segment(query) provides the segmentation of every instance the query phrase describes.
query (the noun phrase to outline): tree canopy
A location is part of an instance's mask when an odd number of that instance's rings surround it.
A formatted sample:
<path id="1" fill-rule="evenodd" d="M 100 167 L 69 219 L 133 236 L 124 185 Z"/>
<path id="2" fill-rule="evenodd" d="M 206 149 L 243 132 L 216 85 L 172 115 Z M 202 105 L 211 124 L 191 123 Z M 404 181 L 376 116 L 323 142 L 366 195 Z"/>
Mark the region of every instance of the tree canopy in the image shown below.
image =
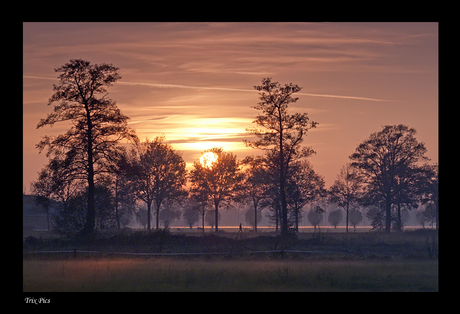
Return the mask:
<path id="1" fill-rule="evenodd" d="M 213 204 L 215 211 L 215 219 L 216 233 L 218 230 L 218 212 L 219 206 L 223 203 L 229 203 L 236 194 L 238 188 L 238 184 L 243 179 L 240 171 L 238 162 L 235 154 L 229 152 L 225 152 L 222 148 L 215 147 L 205 151 L 204 154 L 211 152 L 217 157 L 212 164 L 195 161 L 192 169 L 190 173 L 191 193 L 195 195 L 197 199 L 203 199 L 208 200 Z"/>
<path id="2" fill-rule="evenodd" d="M 85 181 L 88 189 L 86 221 L 82 234 L 89 235 L 94 232 L 95 222 L 95 182 L 99 175 L 110 171 L 111 166 L 115 163 L 117 145 L 123 138 L 134 142 L 138 141 L 135 131 L 129 128 L 127 124 L 128 117 L 122 113 L 113 100 L 107 97 L 108 93 L 108 88 L 121 78 L 117 67 L 110 64 L 92 64 L 88 61 L 80 59 L 74 59 L 55 70 L 58 74 L 59 83 L 53 85 L 54 94 L 50 97 L 48 105 L 55 104 L 54 109 L 45 119 L 41 119 L 37 126 L 39 128 L 61 122 L 69 121 L 72 125 L 66 133 L 56 136 L 46 136 L 36 145 L 40 152 L 46 149 L 46 156 L 50 158 L 50 162 L 45 171 L 61 181 L 59 185 L 55 185 L 51 192 L 60 193 L 54 189 L 61 190 L 77 181 Z"/>
<path id="3" fill-rule="evenodd" d="M 305 136 L 309 130 L 316 127 L 318 123 L 310 120 L 307 113 L 302 113 L 288 114 L 288 105 L 295 102 L 299 99 L 292 96 L 301 90 L 301 87 L 294 83 L 286 84 L 283 88 L 278 82 L 274 82 L 269 78 L 264 78 L 261 85 L 253 87 L 260 92 L 259 97 L 260 102 L 252 108 L 262 111 L 253 122 L 259 127 L 245 129 L 251 134 L 256 135 L 259 139 L 253 142 L 245 141 L 248 146 L 251 147 L 266 150 L 274 150 L 272 156 L 276 156 L 280 199 L 281 203 L 281 231 L 283 235 L 288 233 L 288 213 L 286 194 L 286 186 L 287 176 L 291 162 L 303 158 L 308 157 L 315 153 L 311 147 L 302 147 L 301 144 Z"/>
<path id="4" fill-rule="evenodd" d="M 283 85 L 264 77 L 261 85 L 253 87 L 259 92 L 259 103 L 252 108 L 260 111 L 253 123 L 257 126 L 245 130 L 256 137 L 254 141 L 245 140 L 246 146 L 263 150 L 262 156 L 250 156 L 239 161 L 234 153 L 225 151 L 222 147 L 214 147 L 203 152 L 201 157 L 193 163 L 192 171 L 188 172 L 181 152 L 176 151 L 163 134 L 141 143 L 133 130 L 128 127 L 128 119 L 108 96 L 108 89 L 121 78 L 118 68 L 110 64 L 93 64 L 83 59 L 74 59 L 55 70 L 60 75 L 47 105 L 54 105 L 54 110 L 38 122 L 37 129 L 66 121 L 70 128 L 65 133 L 55 136 L 44 136 L 36 146 L 40 152 L 45 151 L 49 161 L 32 185 L 32 190 L 47 207 L 50 199 L 58 201 L 59 213 L 54 220 L 59 226 L 55 229 L 63 234 L 80 236 L 91 239 L 95 231 L 116 226 L 120 229 L 126 213 L 140 218 L 150 231 L 153 204 L 155 209 L 157 230 L 161 218 L 165 226 L 182 215 L 177 204 L 184 207 L 184 217 L 190 227 L 198 220 L 198 211 L 202 218 L 203 233 L 205 216 L 219 230 L 219 209 L 233 201 L 250 203 L 249 220 L 254 222 L 255 232 L 263 208 L 270 208 L 270 219 L 275 220 L 277 230 L 280 221 L 282 235 L 286 235 L 291 225 L 297 232 L 302 211 L 308 203 L 312 206 L 306 217 L 316 227 L 321 221 L 327 204 L 315 205 L 318 200 L 325 201 L 324 178 L 313 170 L 313 166 L 306 158 L 316 153 L 312 148 L 302 145 L 309 130 L 317 127 L 318 123 L 310 120 L 307 113 L 288 113 L 288 106 L 299 99 L 293 96 L 302 88 L 292 83 Z M 343 167 L 329 190 L 329 200 L 345 210 L 347 232 L 349 216 L 353 227 L 364 217 L 357 207 L 367 207 L 366 217 L 371 217 L 373 226 L 390 232 L 391 227 L 402 231 L 405 212 L 424 203 L 428 209 L 418 215 L 421 220 L 435 219 L 438 227 L 438 166 L 420 163 L 427 160 L 425 144 L 416 140 L 416 130 L 405 125 L 384 125 L 381 130 L 372 134 L 358 146 L 350 158 L 351 162 Z M 342 214 L 341 209 L 328 214 L 329 222 L 335 226 L 341 222 Z M 145 203 L 147 208 L 139 208 L 140 204 Z M 207 212 L 207 205 L 214 208 Z"/>
<path id="5" fill-rule="evenodd" d="M 131 183 L 132 190 L 138 199 L 146 203 L 147 207 L 147 229 L 151 229 L 150 219 L 152 201 L 155 205 L 156 221 L 156 228 L 159 229 L 159 214 L 161 204 L 166 198 L 173 199 L 186 194 L 183 188 L 186 182 L 187 178 L 186 164 L 182 157 L 170 144 L 166 143 L 164 136 L 158 136 L 152 141 L 147 140 L 135 146 L 131 151 L 129 155 L 128 166 L 128 176 Z"/>
<path id="6" fill-rule="evenodd" d="M 413 173 L 412 169 L 416 168 L 419 161 L 429 159 L 424 156 L 426 152 L 426 146 L 415 138 L 416 130 L 405 125 L 387 125 L 383 127 L 381 131 L 373 133 L 363 142 L 357 147 L 355 152 L 350 157 L 353 166 L 361 170 L 366 181 L 365 193 L 367 197 L 366 204 L 381 204 L 385 211 L 385 231 L 390 233 L 392 218 L 392 206 L 397 203 L 398 192 L 400 191 L 401 183 L 409 178 Z"/>

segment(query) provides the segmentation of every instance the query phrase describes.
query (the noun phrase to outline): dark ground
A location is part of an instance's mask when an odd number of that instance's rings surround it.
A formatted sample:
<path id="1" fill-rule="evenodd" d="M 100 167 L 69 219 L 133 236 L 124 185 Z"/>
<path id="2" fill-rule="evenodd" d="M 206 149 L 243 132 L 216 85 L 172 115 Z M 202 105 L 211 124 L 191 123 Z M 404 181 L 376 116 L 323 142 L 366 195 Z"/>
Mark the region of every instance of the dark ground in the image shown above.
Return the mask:
<path id="1" fill-rule="evenodd" d="M 386 234 L 377 232 L 355 233 L 304 233 L 292 234 L 287 237 L 265 233 L 259 236 L 253 233 L 208 233 L 204 235 L 195 235 L 173 234 L 164 230 L 150 232 L 126 230 L 116 233 L 101 235 L 91 243 L 85 243 L 54 238 L 43 238 L 29 237 L 24 240 L 23 245 L 24 256 L 38 255 L 40 251 L 52 251 L 71 250 L 84 251 L 95 251 L 103 255 L 109 253 L 220 253 L 215 256 L 246 258 L 257 255 L 273 258 L 310 258 L 351 259 L 384 258 L 423 259 L 433 259 L 438 257 L 438 236 L 436 230 L 420 230 Z M 272 252 L 258 253 L 262 251 L 276 251 Z"/>

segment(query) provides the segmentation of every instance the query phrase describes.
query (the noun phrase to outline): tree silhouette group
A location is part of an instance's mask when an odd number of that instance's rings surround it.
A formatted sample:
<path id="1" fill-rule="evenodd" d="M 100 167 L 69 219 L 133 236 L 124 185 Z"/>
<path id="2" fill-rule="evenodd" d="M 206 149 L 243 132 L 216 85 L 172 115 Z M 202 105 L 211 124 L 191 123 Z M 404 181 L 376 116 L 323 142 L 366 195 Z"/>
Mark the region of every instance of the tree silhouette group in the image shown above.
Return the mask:
<path id="1" fill-rule="evenodd" d="M 54 110 L 38 123 L 37 128 L 69 120 L 71 127 L 66 133 L 56 136 L 46 136 L 36 145 L 40 152 L 46 151 L 49 162 L 39 173 L 38 178 L 32 185 L 33 192 L 44 205 L 49 198 L 59 204 L 54 219 L 55 229 L 68 236 L 90 239 L 99 231 L 113 227 L 122 228 L 133 214 L 145 222 L 147 229 L 151 230 L 152 204 L 158 230 L 160 218 L 169 221 L 177 216 L 173 204 L 181 204 L 185 221 L 191 226 L 201 217 L 203 226 L 207 207 L 213 208 L 212 220 L 218 232 L 219 209 L 234 202 L 249 203 L 253 211 L 252 220 L 256 232 L 261 209 L 268 209 L 270 219 L 283 236 L 298 229 L 302 211 L 306 204 L 313 204 L 307 217 L 316 228 L 324 211 L 320 203 L 325 200 L 334 203 L 345 211 L 347 233 L 349 221 L 355 226 L 363 218 L 358 206 L 373 208 L 372 224 L 374 228 L 389 232 L 393 229 L 399 231 L 403 228 L 402 213 L 423 204 L 434 208 L 437 228 L 438 224 L 438 166 L 427 163 L 426 146 L 415 138 L 416 130 L 405 125 L 386 125 L 361 143 L 350 157 L 350 163 L 344 165 L 332 186 L 326 190 L 323 177 L 315 172 L 307 158 L 315 153 L 313 148 L 302 145 L 310 129 L 318 127 L 318 123 L 310 119 L 307 113 L 289 113 L 289 104 L 297 102 L 295 95 L 302 88 L 291 83 L 282 85 L 265 77 L 259 86 L 253 86 L 259 93 L 259 102 L 253 108 L 260 112 L 254 121 L 255 127 L 247 128 L 248 135 L 253 135 L 258 139 L 245 142 L 248 147 L 261 150 L 261 154 L 238 160 L 234 154 L 216 146 L 202 153 L 214 156 L 205 162 L 196 159 L 189 173 L 180 152 L 176 151 L 163 134 L 150 141 L 140 142 L 134 131 L 127 126 L 128 117 L 123 114 L 112 99 L 108 98 L 108 88 L 121 78 L 116 67 L 110 64 L 93 64 L 83 59 L 74 59 L 55 70 L 59 75 L 48 105 L 54 105 Z M 336 226 L 343 217 L 339 208 L 336 213 L 328 215 L 330 223 Z M 139 204 L 147 206 L 145 214 Z"/>

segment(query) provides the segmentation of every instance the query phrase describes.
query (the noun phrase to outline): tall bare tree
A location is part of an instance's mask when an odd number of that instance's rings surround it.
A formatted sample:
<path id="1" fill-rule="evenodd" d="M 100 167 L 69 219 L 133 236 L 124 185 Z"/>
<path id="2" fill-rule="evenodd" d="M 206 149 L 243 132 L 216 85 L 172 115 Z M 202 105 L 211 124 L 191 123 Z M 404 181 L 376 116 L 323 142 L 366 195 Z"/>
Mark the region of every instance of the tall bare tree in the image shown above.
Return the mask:
<path id="1" fill-rule="evenodd" d="M 134 131 L 127 126 L 128 117 L 122 113 L 113 100 L 107 97 L 108 93 L 108 88 L 121 78 L 117 67 L 110 64 L 92 64 L 88 61 L 80 59 L 74 59 L 55 70 L 58 74 L 59 83 L 53 85 L 54 94 L 50 97 L 48 105 L 55 103 L 54 110 L 38 123 L 37 129 L 60 122 L 70 121 L 71 125 L 70 129 L 65 133 L 57 136 L 45 136 L 36 146 L 40 152 L 47 149 L 46 156 L 50 158 L 51 166 L 47 168 L 60 174 L 53 177 L 66 178 L 66 181 L 82 180 L 86 182 L 88 190 L 86 220 L 82 234 L 88 236 L 94 232 L 96 214 L 95 209 L 95 182 L 100 174 L 109 171 L 110 166 L 114 163 L 112 151 L 116 150 L 116 145 L 123 139 L 138 141 Z"/>
<path id="2" fill-rule="evenodd" d="M 256 135 L 259 139 L 253 142 L 245 141 L 248 146 L 255 148 L 267 150 L 275 150 L 277 157 L 277 167 L 279 187 L 279 192 L 281 204 L 281 231 L 285 236 L 288 232 L 288 215 L 287 210 L 286 187 L 287 175 L 291 162 L 301 158 L 308 157 L 315 153 L 311 147 L 301 147 L 302 141 L 309 130 L 316 127 L 318 123 L 310 120 L 307 113 L 302 113 L 288 114 L 288 105 L 295 102 L 299 99 L 292 96 L 302 89 L 296 84 L 286 84 L 283 88 L 278 82 L 274 82 L 269 78 L 264 78 L 260 86 L 253 87 L 260 92 L 259 95 L 260 103 L 252 108 L 262 111 L 253 123 L 257 124 L 258 128 L 248 128 L 247 131 L 252 134 Z"/>

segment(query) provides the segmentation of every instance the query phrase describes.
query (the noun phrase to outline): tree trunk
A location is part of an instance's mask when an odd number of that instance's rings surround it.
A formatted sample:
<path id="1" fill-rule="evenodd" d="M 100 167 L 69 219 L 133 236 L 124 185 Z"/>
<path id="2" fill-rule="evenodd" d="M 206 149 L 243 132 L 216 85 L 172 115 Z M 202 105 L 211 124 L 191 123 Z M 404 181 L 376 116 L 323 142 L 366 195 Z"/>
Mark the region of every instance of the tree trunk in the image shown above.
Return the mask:
<path id="1" fill-rule="evenodd" d="M 257 205 L 255 201 L 254 203 L 254 208 L 255 214 L 254 219 L 255 217 L 254 226 L 254 232 L 257 232 Z"/>
<path id="2" fill-rule="evenodd" d="M 347 199 L 346 208 L 346 233 L 348 233 L 348 222 L 349 206 L 349 202 Z"/>
<path id="3" fill-rule="evenodd" d="M 120 218 L 119 216 L 118 199 L 118 175 L 116 175 L 115 180 L 115 211 L 117 226 L 118 230 L 122 229 L 121 228 Z"/>
<path id="4" fill-rule="evenodd" d="M 401 216 L 400 203 L 398 203 L 397 210 L 397 232 L 402 232 L 402 223 Z"/>
<path id="5" fill-rule="evenodd" d="M 275 231 L 278 232 L 279 226 L 279 217 L 280 205 L 277 199 L 275 207 L 275 223 L 276 227 Z"/>
<path id="6" fill-rule="evenodd" d="M 202 215 L 201 214 L 202 218 L 202 225 L 203 235 L 205 232 L 205 208 L 206 208 L 204 204 L 203 206 Z"/>
<path id="7" fill-rule="evenodd" d="M 216 201 L 215 204 L 215 224 L 216 228 L 215 231 L 217 234 L 218 230 L 218 205 L 219 205 Z"/>
<path id="8" fill-rule="evenodd" d="M 46 206 L 47 220 L 47 230 L 50 231 L 50 226 L 49 211 L 49 206 Z"/>
<path id="9" fill-rule="evenodd" d="M 150 231 L 151 231 L 151 218 L 150 220 L 151 216 L 151 201 L 148 201 L 147 204 L 147 230 Z"/>
<path id="10" fill-rule="evenodd" d="M 281 212 L 281 235 L 287 235 L 288 233 L 287 209 L 287 205 L 285 187 L 285 175 L 287 171 L 284 166 L 284 158 L 283 135 L 283 131 L 282 116 L 280 107 L 278 107 L 279 131 L 279 154 L 280 186 Z"/>
<path id="11" fill-rule="evenodd" d="M 92 123 L 89 108 L 87 104 L 85 104 L 87 123 L 88 128 L 87 133 L 87 145 L 88 167 L 87 179 L 88 183 L 88 192 L 87 207 L 86 224 L 84 232 L 86 236 L 90 236 L 94 232 L 95 226 L 95 195 L 94 172 L 93 149 L 92 127 Z"/>
<path id="12" fill-rule="evenodd" d="M 161 202 L 159 203 L 155 202 L 156 206 L 156 229 L 159 230 L 159 209 L 160 211 Z"/>
<path id="13" fill-rule="evenodd" d="M 281 234 L 283 235 L 287 235 L 288 233 L 288 226 L 287 211 L 287 207 L 286 196 L 285 191 L 284 182 L 281 182 L 280 187 L 281 185 L 281 192 L 280 190 L 281 198 Z"/>
<path id="14" fill-rule="evenodd" d="M 280 184 L 281 214 L 281 235 L 287 235 L 288 233 L 287 207 L 286 195 L 285 188 L 285 175 L 284 162 L 283 149 L 281 141 L 280 142 Z"/>
<path id="15" fill-rule="evenodd" d="M 391 231 L 391 200 L 388 198 L 385 203 L 385 231 L 386 233 L 390 233 Z"/>
<path id="16" fill-rule="evenodd" d="M 295 206 L 295 231 L 298 232 L 299 222 L 299 210 L 297 204 Z"/>
<path id="17" fill-rule="evenodd" d="M 438 219 L 438 213 L 439 205 L 437 200 L 435 204 L 436 212 L 436 231 L 438 231 L 439 220 Z"/>

